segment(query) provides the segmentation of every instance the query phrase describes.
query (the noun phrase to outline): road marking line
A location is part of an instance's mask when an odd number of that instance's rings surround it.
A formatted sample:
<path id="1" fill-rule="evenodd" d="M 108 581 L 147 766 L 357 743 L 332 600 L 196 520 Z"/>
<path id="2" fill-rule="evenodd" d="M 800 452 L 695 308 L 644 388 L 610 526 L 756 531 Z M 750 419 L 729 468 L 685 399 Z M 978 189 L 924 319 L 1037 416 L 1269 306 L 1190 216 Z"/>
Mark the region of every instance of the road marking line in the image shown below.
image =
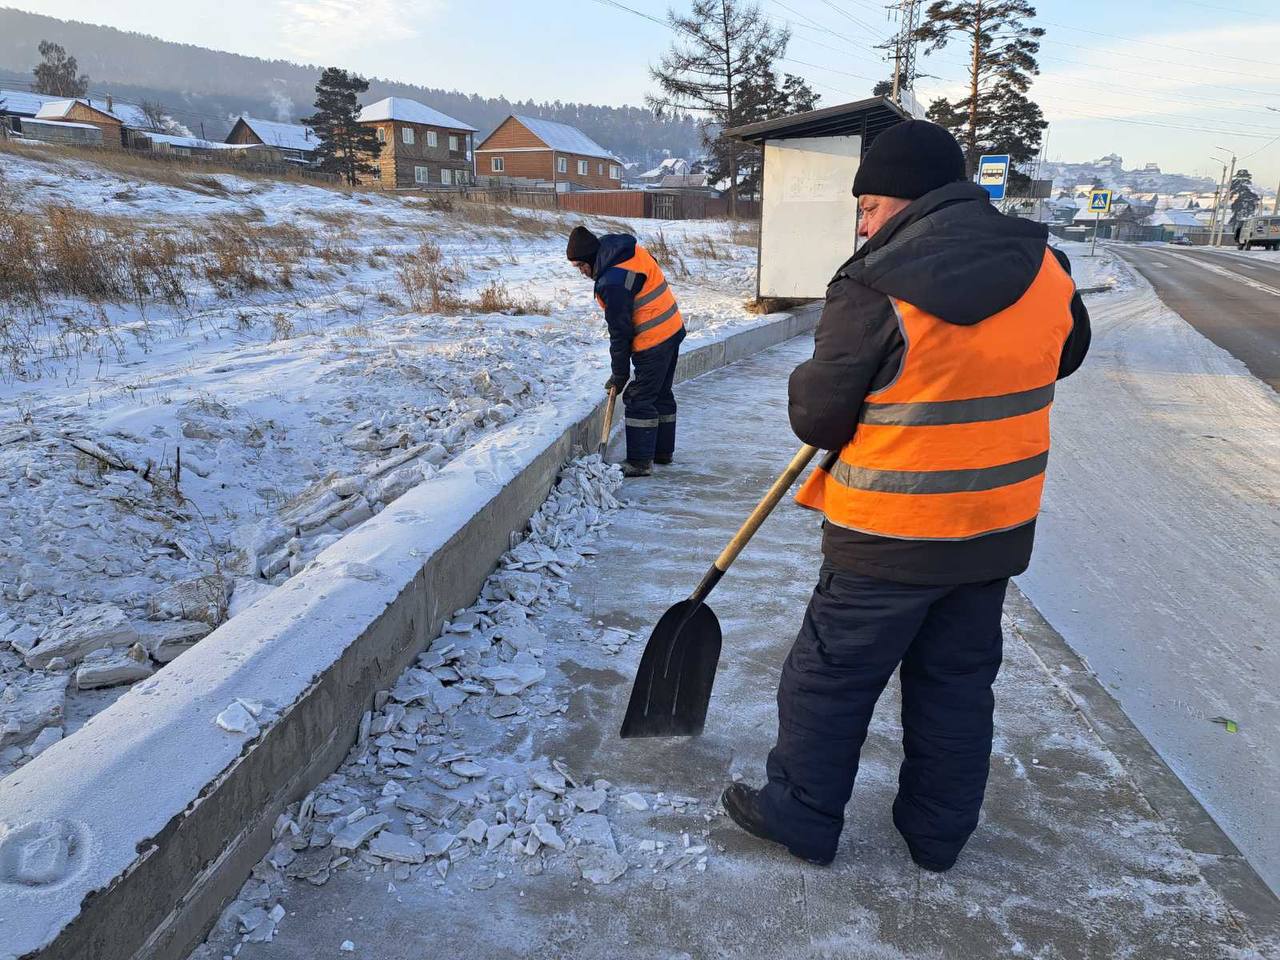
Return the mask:
<path id="1" fill-rule="evenodd" d="M 1280 288 L 1263 283 L 1239 273 L 1214 264 L 1209 263 L 1197 258 L 1167 251 L 1161 251 L 1164 255 L 1193 264 L 1207 271 L 1220 275 L 1274 296 L 1280 297 Z"/>

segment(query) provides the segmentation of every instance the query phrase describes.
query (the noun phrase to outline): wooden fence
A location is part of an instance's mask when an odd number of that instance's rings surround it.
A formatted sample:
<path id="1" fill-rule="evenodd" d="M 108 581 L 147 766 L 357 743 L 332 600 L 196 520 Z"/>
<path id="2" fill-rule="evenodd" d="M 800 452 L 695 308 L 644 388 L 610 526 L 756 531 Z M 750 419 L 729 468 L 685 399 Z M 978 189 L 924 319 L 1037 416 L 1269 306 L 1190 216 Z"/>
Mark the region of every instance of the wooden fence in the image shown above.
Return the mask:
<path id="1" fill-rule="evenodd" d="M 550 187 L 530 184 L 504 185 L 489 182 L 448 187 L 440 186 L 399 188 L 397 192 L 409 192 L 434 196 L 454 196 L 468 200 L 565 211 L 602 216 L 671 220 L 722 218 L 729 216 L 727 199 L 714 197 L 698 191 L 595 190 L 560 192 Z M 739 200 L 736 208 L 740 219 L 758 219 L 760 214 L 759 201 Z"/>

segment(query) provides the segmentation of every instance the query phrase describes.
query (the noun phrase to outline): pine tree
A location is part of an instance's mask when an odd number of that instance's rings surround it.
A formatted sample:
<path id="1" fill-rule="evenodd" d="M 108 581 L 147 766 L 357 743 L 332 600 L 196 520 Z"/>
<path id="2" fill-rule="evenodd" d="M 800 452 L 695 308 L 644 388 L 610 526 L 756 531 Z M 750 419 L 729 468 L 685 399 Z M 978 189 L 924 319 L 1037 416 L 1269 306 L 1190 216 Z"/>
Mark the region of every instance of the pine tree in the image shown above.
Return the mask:
<path id="1" fill-rule="evenodd" d="M 35 80 L 34 91 L 41 94 L 69 98 L 79 98 L 88 94 L 89 80 L 88 75 L 78 74 L 78 66 L 75 56 L 68 56 L 63 46 L 42 39 L 37 48 L 43 61 L 33 69 Z"/>
<path id="2" fill-rule="evenodd" d="M 331 67 L 325 69 L 316 87 L 315 114 L 301 121 L 314 129 L 319 142 L 315 151 L 320 170 L 337 173 L 351 186 L 356 185 L 362 175 L 373 176 L 377 171 L 376 160 L 382 150 L 374 127 L 360 124 L 358 118 L 361 107 L 357 97 L 368 90 L 368 81 L 339 68 Z"/>
<path id="3" fill-rule="evenodd" d="M 1229 196 L 1230 200 L 1231 218 L 1230 223 L 1235 224 L 1240 223 L 1252 216 L 1257 210 L 1261 197 L 1252 188 L 1253 179 L 1250 171 L 1242 168 L 1235 173 L 1231 181 Z"/>
<path id="4" fill-rule="evenodd" d="M 693 0 L 690 14 L 682 16 L 670 10 L 667 21 L 678 35 L 670 50 L 650 72 L 662 95 L 646 97 L 648 104 L 660 115 L 669 110 L 682 110 L 700 115 L 705 123 L 703 130 L 704 143 L 716 157 L 716 165 L 730 180 L 729 215 L 735 216 L 742 145 L 722 136 L 722 130 L 745 122 L 739 98 L 743 83 L 759 77 L 760 64 L 771 65 L 785 53 L 790 33 L 775 28 L 754 3 L 745 3 L 740 0 Z"/>
<path id="5" fill-rule="evenodd" d="M 1035 58 L 1044 29 L 1028 25 L 1026 21 L 1035 17 L 1035 8 L 1026 0 L 937 0 L 926 9 L 924 21 L 914 34 L 925 47 L 927 54 L 943 49 L 953 39 L 962 38 L 969 47 L 968 96 L 953 103 L 945 98 L 934 100 L 928 111 L 929 118 L 952 131 L 963 145 L 970 174 L 976 170 L 980 156 L 986 153 L 1008 153 L 1013 164 L 1027 163 L 1036 157 L 1046 124 L 1039 106 L 1026 96 L 1032 77 L 1040 72 Z"/>

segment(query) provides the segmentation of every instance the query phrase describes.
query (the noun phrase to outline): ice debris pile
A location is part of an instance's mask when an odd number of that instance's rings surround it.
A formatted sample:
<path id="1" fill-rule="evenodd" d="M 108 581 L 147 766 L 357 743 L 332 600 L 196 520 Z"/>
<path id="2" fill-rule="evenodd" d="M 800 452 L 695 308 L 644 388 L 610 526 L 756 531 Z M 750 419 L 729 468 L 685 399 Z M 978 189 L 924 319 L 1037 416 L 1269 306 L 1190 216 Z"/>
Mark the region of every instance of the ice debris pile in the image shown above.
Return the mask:
<path id="1" fill-rule="evenodd" d="M 689 797 L 642 794 L 571 768 L 559 759 L 528 755 L 521 725 L 553 725 L 568 703 L 538 620 L 553 602 L 568 600 L 565 576 L 598 552 L 591 544 L 618 508 L 619 470 L 593 454 L 567 465 L 550 496 L 486 582 L 477 603 L 446 621 L 440 635 L 390 689 L 379 693 L 360 723 L 356 743 L 342 767 L 278 818 L 272 848 L 221 919 L 205 950 L 218 958 L 233 940 L 270 941 L 282 916 L 281 901 L 291 880 L 323 885 L 339 870 L 386 873 L 389 882 L 456 883 L 482 891 L 510 878 L 567 870 L 575 883 L 610 885 L 629 871 L 644 872 L 659 889 L 682 870 L 705 871 L 713 806 Z M 608 654 L 630 639 L 624 631 L 596 631 L 574 638 Z M 648 824 L 660 812 L 678 816 L 679 828 L 663 833 Z M 622 820 L 645 822 L 645 837 L 617 829 Z"/>

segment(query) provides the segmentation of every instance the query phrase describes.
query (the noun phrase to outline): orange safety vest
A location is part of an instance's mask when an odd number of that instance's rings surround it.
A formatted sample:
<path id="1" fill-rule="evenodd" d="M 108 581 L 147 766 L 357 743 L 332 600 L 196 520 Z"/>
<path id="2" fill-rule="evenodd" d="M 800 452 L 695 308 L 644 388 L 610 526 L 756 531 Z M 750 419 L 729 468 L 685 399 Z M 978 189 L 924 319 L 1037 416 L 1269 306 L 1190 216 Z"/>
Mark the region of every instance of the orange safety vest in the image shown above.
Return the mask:
<path id="1" fill-rule="evenodd" d="M 912 540 L 963 540 L 1018 527 L 1037 517 L 1050 444 L 1050 409 L 1063 345 L 1073 326 L 1071 305 L 1075 284 L 1048 249 L 1039 272 L 1031 286 L 1015 304 L 973 325 L 953 325 L 901 300 L 892 299 L 906 346 L 898 375 L 887 387 L 866 395 L 852 441 L 811 474 L 796 495 L 800 504 L 824 513 L 829 523 L 881 537 Z"/>
<path id="2" fill-rule="evenodd" d="M 637 243 L 632 257 L 609 268 L 626 271 L 628 275 L 624 283 L 629 289 L 643 277 L 643 284 L 634 292 L 633 317 L 635 332 L 631 351 L 638 352 L 654 347 L 675 335 L 683 328 L 683 320 L 675 298 L 658 263 L 644 247 Z M 603 310 L 605 302 L 597 295 L 597 301 Z"/>

